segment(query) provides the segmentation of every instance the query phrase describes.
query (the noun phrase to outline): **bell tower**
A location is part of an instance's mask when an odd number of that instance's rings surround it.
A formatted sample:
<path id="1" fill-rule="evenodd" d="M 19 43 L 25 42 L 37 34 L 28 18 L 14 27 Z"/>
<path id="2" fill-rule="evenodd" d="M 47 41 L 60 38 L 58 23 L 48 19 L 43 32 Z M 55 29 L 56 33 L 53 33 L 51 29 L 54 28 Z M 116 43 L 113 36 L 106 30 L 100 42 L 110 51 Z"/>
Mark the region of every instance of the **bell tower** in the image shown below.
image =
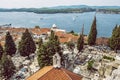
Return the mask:
<path id="1" fill-rule="evenodd" d="M 57 52 L 53 57 L 53 67 L 56 68 L 60 68 L 61 66 L 61 58 L 59 54 Z"/>

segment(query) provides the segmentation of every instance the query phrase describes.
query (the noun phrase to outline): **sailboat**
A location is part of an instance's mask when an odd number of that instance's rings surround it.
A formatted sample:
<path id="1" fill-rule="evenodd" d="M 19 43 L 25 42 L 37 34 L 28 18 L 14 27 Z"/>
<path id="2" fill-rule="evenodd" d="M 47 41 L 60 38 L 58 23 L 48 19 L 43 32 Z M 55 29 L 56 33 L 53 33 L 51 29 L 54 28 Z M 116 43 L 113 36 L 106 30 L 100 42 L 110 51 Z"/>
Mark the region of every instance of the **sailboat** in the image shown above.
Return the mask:
<path id="1" fill-rule="evenodd" d="M 73 19 L 74 22 L 76 20 L 74 16 Z"/>

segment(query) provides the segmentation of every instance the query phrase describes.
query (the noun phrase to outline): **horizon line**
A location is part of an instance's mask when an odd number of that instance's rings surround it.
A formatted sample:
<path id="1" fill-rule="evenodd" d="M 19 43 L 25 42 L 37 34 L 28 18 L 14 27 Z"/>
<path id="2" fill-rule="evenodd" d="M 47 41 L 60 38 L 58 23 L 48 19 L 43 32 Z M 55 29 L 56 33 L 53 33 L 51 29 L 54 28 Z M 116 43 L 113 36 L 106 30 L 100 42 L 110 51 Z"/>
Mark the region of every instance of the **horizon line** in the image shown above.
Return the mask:
<path id="1" fill-rule="evenodd" d="M 37 7 L 14 7 L 10 8 L 6 7 L 0 7 L 0 9 L 14 9 L 27 8 L 48 8 L 61 7 L 66 7 L 69 6 L 67 7 L 72 6 L 90 6 L 90 7 L 94 6 L 98 7 L 96 6 L 100 7 L 101 6 L 112 7 L 110 6 L 120 7 L 120 5 L 91 5 L 83 4 L 77 5 L 79 4 L 75 5 L 74 4 L 72 5 L 63 5 L 53 6 L 49 6 Z"/>

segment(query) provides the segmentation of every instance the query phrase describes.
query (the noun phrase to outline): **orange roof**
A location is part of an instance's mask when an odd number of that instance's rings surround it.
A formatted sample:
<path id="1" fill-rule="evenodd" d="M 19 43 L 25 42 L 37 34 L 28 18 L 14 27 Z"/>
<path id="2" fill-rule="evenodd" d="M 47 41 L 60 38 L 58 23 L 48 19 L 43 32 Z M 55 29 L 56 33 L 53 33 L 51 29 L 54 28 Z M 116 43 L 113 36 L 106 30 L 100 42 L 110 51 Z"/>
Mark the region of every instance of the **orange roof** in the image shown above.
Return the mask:
<path id="1" fill-rule="evenodd" d="M 4 27 L 6 28 L 2 28 L 0 29 L 6 31 L 7 30 L 12 33 L 20 32 L 18 33 L 22 32 L 21 33 L 25 31 L 25 28 L 16 28 Z"/>
<path id="2" fill-rule="evenodd" d="M 40 28 L 41 32 L 50 32 L 51 31 L 50 28 L 41 28 L 41 30 Z"/>
<path id="3" fill-rule="evenodd" d="M 104 45 L 102 44 L 107 45 L 108 45 L 109 39 L 110 38 L 101 37 L 96 39 L 96 44 L 99 45 Z"/>
<path id="4" fill-rule="evenodd" d="M 79 36 L 74 36 L 76 35 L 65 33 L 66 32 L 57 31 L 59 32 L 55 32 L 55 36 L 56 34 L 59 38 L 59 40 L 62 44 L 63 43 L 71 41 L 76 42 L 78 40 Z"/>
<path id="5" fill-rule="evenodd" d="M 5 43 L 4 41 L 3 41 L 1 42 L 0 43 L 3 47 Z"/>
<path id="6" fill-rule="evenodd" d="M 63 68 L 55 68 L 51 66 L 46 66 L 48 67 L 45 67 L 42 69 L 38 71 L 34 74 L 31 76 L 26 79 L 28 80 L 82 80 L 82 77 L 65 69 Z"/>
<path id="7" fill-rule="evenodd" d="M 29 30 L 33 31 L 32 32 L 32 33 L 40 35 L 41 34 L 43 34 L 51 31 L 50 30 L 49 28 L 33 28 Z"/>
<path id="8" fill-rule="evenodd" d="M 56 33 L 55 31 L 55 35 L 57 35 L 58 37 L 62 37 L 67 33 L 65 33 L 61 31 L 57 31 Z"/>
<path id="9" fill-rule="evenodd" d="M 60 43 L 63 43 L 68 42 L 72 39 L 70 38 L 59 38 Z"/>

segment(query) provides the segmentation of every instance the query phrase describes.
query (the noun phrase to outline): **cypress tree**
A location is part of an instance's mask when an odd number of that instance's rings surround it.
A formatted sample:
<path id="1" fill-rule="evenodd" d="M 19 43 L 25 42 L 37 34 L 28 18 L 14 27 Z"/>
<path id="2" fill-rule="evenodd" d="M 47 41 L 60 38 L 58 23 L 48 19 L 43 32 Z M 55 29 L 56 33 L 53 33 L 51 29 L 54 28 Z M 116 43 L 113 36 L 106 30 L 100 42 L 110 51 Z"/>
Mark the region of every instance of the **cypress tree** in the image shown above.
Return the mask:
<path id="1" fill-rule="evenodd" d="M 48 52 L 50 51 L 48 51 L 49 49 L 46 43 L 44 44 L 39 48 L 38 53 L 38 63 L 40 67 L 41 68 L 45 66 L 52 65 L 50 61 L 51 61 L 49 57 L 50 57 Z"/>
<path id="2" fill-rule="evenodd" d="M 18 49 L 20 53 L 21 56 L 28 56 L 28 58 L 30 54 L 35 52 L 36 48 L 35 42 L 34 42 L 32 37 L 28 30 L 29 29 L 26 29 L 22 36 L 21 41 L 20 40 Z"/>
<path id="3" fill-rule="evenodd" d="M 41 67 L 52 65 L 53 61 L 52 59 L 53 55 L 57 52 L 61 55 L 59 56 L 62 56 L 62 50 L 61 52 L 62 48 L 60 47 L 60 43 L 57 36 L 55 35 L 53 31 L 51 31 L 51 34 L 48 42 L 43 44 L 39 49 L 38 52 L 38 62 L 40 67 L 43 68 Z"/>
<path id="4" fill-rule="evenodd" d="M 120 50 L 120 26 L 117 26 L 117 24 L 113 30 L 112 35 L 110 39 L 109 44 L 111 48 L 111 49 L 116 50 L 114 51 Z"/>
<path id="5" fill-rule="evenodd" d="M 95 45 L 97 34 L 96 21 L 96 16 L 95 16 L 92 24 L 90 32 L 88 38 L 88 45 Z"/>
<path id="6" fill-rule="evenodd" d="M 60 56 L 62 56 L 62 49 L 60 45 L 60 43 L 58 38 L 59 37 L 55 35 L 54 31 L 51 31 L 51 35 L 49 39 L 48 45 L 50 49 L 53 54 L 52 57 L 56 52 L 59 53 Z M 52 46 L 51 47 L 51 45 L 52 45 Z"/>
<path id="7" fill-rule="evenodd" d="M 14 74 L 16 69 L 12 61 L 10 56 L 8 56 L 4 53 L 2 57 L 1 70 L 1 75 L 5 80 L 9 80 L 10 77 L 14 75 L 12 74 Z"/>
<path id="8" fill-rule="evenodd" d="M 6 33 L 5 42 L 5 52 L 6 54 L 11 56 L 16 53 L 16 46 L 12 37 L 9 32 Z"/>
<path id="9" fill-rule="evenodd" d="M 77 48 L 79 52 L 83 49 L 84 43 L 84 39 L 82 33 L 78 39 L 77 44 Z"/>
<path id="10" fill-rule="evenodd" d="M 4 51 L 3 50 L 3 49 L 2 45 L 0 43 L 0 61 L 1 59 Z"/>
<path id="11" fill-rule="evenodd" d="M 84 23 L 83 26 L 82 31 L 79 38 L 78 39 L 77 44 L 77 48 L 79 52 L 83 49 L 84 43 L 84 34 L 83 36 L 84 28 Z"/>
<path id="12" fill-rule="evenodd" d="M 43 42 L 42 38 L 41 37 L 38 41 L 38 47 L 40 48 L 42 46 Z"/>

